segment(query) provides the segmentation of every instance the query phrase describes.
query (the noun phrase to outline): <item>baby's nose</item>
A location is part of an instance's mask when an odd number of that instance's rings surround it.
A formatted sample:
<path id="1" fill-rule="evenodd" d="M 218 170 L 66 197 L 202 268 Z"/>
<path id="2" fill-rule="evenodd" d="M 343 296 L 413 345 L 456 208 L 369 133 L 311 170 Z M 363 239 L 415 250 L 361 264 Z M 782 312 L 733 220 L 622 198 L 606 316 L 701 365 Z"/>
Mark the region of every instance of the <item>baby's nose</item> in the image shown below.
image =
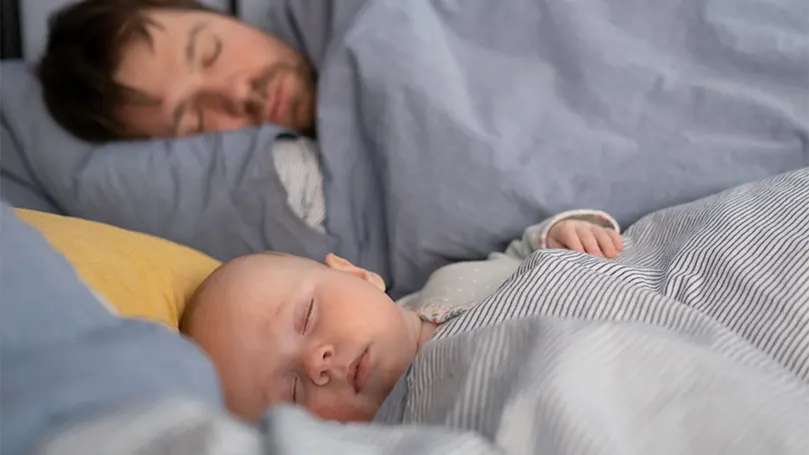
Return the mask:
<path id="1" fill-rule="evenodd" d="M 313 350 L 308 357 L 306 364 L 307 373 L 315 385 L 322 386 L 327 385 L 330 380 L 330 372 L 332 360 L 334 356 L 334 348 L 330 345 L 324 345 Z"/>

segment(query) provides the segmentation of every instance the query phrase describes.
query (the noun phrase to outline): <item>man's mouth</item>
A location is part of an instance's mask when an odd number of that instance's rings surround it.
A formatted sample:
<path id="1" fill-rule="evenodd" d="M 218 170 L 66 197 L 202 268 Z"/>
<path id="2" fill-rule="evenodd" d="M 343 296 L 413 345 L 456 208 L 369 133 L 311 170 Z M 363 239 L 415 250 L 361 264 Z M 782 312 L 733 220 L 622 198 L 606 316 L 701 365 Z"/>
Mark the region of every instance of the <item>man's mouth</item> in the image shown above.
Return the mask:
<path id="1" fill-rule="evenodd" d="M 272 123 L 279 124 L 284 117 L 286 110 L 286 93 L 283 86 L 283 81 L 279 80 L 275 85 L 272 95 L 268 100 L 267 105 L 267 120 Z"/>
<path id="2" fill-rule="evenodd" d="M 349 366 L 347 370 L 347 379 L 349 384 L 353 386 L 355 393 L 359 394 L 364 388 L 370 372 L 370 355 L 369 350 L 367 347 Z"/>

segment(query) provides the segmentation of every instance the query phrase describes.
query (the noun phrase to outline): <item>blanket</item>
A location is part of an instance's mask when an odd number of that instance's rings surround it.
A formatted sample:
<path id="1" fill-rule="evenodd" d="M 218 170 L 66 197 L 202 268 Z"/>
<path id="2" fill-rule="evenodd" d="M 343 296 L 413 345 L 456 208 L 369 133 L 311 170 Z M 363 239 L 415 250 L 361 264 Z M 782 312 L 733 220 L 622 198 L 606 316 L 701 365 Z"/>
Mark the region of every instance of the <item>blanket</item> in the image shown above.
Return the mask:
<path id="1" fill-rule="evenodd" d="M 734 186 L 809 165 L 809 105 L 806 98 L 809 70 L 809 17 L 804 0 L 690 0 L 663 3 L 628 0 L 515 0 L 501 3 L 488 0 L 358 1 L 287 0 L 273 30 L 307 54 L 319 73 L 318 138 L 322 149 L 327 205 L 327 231 L 340 242 L 339 253 L 365 267 L 379 271 L 387 280 L 395 297 L 420 289 L 433 269 L 455 260 L 479 259 L 502 249 L 526 227 L 563 210 L 583 207 L 606 210 L 624 226 L 655 210 L 700 198 Z"/>
<path id="2" fill-rule="evenodd" d="M 809 229 L 809 169 L 802 169 L 647 216 L 627 230 L 625 252 L 613 261 L 564 250 L 536 252 L 501 289 L 470 312 L 448 323 L 423 349 L 407 376 L 401 380 L 378 416 L 380 422 L 435 424 L 479 432 L 509 453 L 724 453 L 766 453 L 799 453 L 809 441 L 804 430 L 809 420 Z"/>
<path id="3" fill-rule="evenodd" d="M 647 216 L 628 229 L 626 251 L 614 262 L 570 251 L 539 250 L 496 292 L 471 311 L 443 326 L 426 345 L 371 424 L 321 422 L 297 408 L 272 408 L 259 428 L 248 428 L 215 410 L 187 400 L 170 400 L 70 428 L 49 443 L 44 453 L 55 455 L 84 454 L 90 448 L 124 454 L 162 452 L 185 453 L 363 454 L 487 455 L 572 454 L 576 455 L 717 454 L 804 454 L 809 443 L 809 235 L 809 169 L 802 169 Z"/>

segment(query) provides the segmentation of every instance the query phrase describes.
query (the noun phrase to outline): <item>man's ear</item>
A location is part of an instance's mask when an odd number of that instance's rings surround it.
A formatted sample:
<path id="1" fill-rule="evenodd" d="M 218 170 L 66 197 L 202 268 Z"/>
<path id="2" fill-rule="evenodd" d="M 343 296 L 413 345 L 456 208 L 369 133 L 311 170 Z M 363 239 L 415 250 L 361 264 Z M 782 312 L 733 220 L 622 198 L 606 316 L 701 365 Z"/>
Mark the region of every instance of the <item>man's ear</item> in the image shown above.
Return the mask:
<path id="1" fill-rule="evenodd" d="M 383 279 L 377 274 L 356 266 L 347 260 L 331 253 L 326 256 L 325 263 L 327 267 L 344 272 L 349 273 L 368 282 L 385 293 L 386 287 Z"/>

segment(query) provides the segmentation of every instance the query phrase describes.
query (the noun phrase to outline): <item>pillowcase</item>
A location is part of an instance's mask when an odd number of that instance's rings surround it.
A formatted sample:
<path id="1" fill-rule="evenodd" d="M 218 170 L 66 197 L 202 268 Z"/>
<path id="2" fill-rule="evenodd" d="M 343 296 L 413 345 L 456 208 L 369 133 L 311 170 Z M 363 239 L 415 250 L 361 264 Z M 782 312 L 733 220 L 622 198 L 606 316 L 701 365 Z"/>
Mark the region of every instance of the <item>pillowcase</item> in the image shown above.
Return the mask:
<path id="1" fill-rule="evenodd" d="M 311 228 L 297 217 L 288 206 L 286 193 L 277 175 L 272 154 L 272 144 L 283 131 L 271 125 L 256 128 L 176 139 L 117 142 L 96 146 L 77 140 L 58 126 L 50 117 L 41 98 L 39 83 L 24 62 L 6 62 L 1 65 L 0 114 L 2 122 L 38 188 L 66 215 L 93 220 L 160 237 L 194 248 L 222 261 L 254 252 L 273 250 L 321 260 L 330 252 L 339 252 L 339 243 L 334 239 Z"/>
<path id="2" fill-rule="evenodd" d="M 75 218 L 16 208 L 16 216 L 42 233 L 54 249 L 62 253 L 89 287 L 106 300 L 122 316 L 146 319 L 177 329 L 185 305 L 201 282 L 220 265 L 219 261 L 194 250 L 157 237 L 125 230 L 100 223 Z"/>

